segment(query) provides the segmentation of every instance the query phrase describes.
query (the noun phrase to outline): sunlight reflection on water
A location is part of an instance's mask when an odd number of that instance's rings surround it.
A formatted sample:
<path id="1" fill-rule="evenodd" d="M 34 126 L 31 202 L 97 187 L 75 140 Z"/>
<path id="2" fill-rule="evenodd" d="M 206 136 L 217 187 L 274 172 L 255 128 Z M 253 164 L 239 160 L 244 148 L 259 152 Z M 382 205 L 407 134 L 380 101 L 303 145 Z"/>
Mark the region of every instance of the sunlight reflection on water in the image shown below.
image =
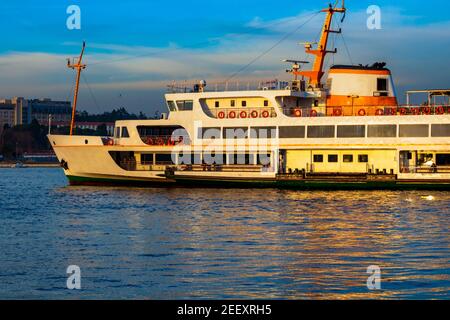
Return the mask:
<path id="1" fill-rule="evenodd" d="M 298 298 L 302 299 L 395 298 L 449 298 L 449 218 L 450 192 L 413 191 L 403 192 L 381 191 L 339 192 L 264 190 L 153 189 L 133 188 L 68 187 L 62 171 L 55 169 L 0 170 L 0 186 L 2 190 L 0 205 L 2 231 L 1 235 L 0 298 L 142 298 L 157 299 L 188 298 Z M 71 263 L 82 268 L 82 291 L 70 292 L 65 288 L 65 269 Z M 379 265 L 382 273 L 382 290 L 370 291 L 366 286 L 368 265 Z"/>

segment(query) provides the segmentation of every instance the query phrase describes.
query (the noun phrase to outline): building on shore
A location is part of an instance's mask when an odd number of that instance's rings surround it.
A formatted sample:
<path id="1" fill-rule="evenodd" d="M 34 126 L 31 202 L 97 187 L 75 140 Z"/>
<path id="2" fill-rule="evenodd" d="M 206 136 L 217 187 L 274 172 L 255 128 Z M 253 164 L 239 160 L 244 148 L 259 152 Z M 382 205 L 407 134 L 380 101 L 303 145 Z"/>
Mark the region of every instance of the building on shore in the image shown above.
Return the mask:
<path id="1" fill-rule="evenodd" d="M 114 132 L 115 123 L 113 122 L 76 122 L 75 124 L 75 128 L 85 130 L 91 130 L 96 131 L 103 125 L 104 125 L 106 130 L 107 136 L 113 136 Z M 65 121 L 56 121 L 56 122 L 52 120 L 52 126 L 59 128 L 64 127 L 66 127 L 70 125 L 70 120 L 69 122 Z"/>
<path id="2" fill-rule="evenodd" d="M 15 97 L 11 99 L 0 99 L 0 119 L 1 131 L 6 123 L 11 127 L 17 125 L 30 124 L 35 118 L 42 126 L 48 123 L 49 115 L 52 115 L 52 120 L 60 122 L 65 122 L 69 123 L 71 118 L 71 103 L 68 101 L 54 101 L 50 99 L 26 99 L 22 97 Z"/>

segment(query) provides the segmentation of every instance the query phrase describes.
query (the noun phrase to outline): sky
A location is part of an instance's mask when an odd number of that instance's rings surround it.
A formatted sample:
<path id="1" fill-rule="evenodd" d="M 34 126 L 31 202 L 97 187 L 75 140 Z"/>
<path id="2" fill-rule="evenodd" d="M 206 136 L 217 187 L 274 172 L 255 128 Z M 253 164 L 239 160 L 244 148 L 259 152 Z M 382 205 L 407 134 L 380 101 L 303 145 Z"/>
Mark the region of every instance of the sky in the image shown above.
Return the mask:
<path id="1" fill-rule="evenodd" d="M 209 83 L 220 82 L 241 70 L 231 81 L 249 82 L 276 79 L 288 79 L 282 59 L 312 59 L 305 55 L 301 42 L 316 41 L 325 15 L 316 12 L 328 5 L 328 0 L 286 0 L 282 2 L 261 0 L 194 1 L 110 0 L 1 0 L 0 5 L 0 99 L 16 96 L 70 100 L 75 79 L 75 72 L 66 67 L 66 58 L 78 56 L 83 40 L 87 43 L 85 62 L 87 66 L 81 81 L 79 109 L 97 113 L 123 106 L 133 112 L 142 111 L 148 115 L 165 110 L 163 95 L 168 84 L 175 80 L 180 82 L 204 79 Z M 448 0 L 432 0 L 426 1 L 346 0 L 348 12 L 342 25 L 343 37 L 337 36 L 331 40 L 338 50 L 338 54 L 329 56 L 327 66 L 340 63 L 371 64 L 377 61 L 385 61 L 393 73 L 398 96 L 402 102 L 406 89 L 450 88 L 450 18 L 448 14 L 450 7 Z M 65 24 L 69 16 L 66 11 L 70 5 L 78 5 L 81 10 L 81 30 L 69 30 Z M 381 30 L 367 29 L 367 9 L 372 4 L 381 8 Z M 245 65 L 258 58 L 255 62 L 243 69 Z"/>

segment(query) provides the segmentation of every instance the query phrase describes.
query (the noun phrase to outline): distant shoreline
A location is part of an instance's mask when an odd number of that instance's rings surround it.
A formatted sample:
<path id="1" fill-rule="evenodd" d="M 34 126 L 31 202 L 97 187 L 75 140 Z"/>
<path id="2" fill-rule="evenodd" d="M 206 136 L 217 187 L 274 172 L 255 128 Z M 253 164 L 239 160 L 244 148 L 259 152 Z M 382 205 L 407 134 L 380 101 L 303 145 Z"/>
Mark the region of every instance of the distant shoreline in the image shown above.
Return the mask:
<path id="1" fill-rule="evenodd" d="M 60 167 L 60 164 L 58 163 L 24 163 L 22 164 L 26 167 L 23 168 L 56 168 Z M 12 168 L 16 163 L 14 162 L 10 162 L 12 163 L 0 163 L 0 168 Z"/>

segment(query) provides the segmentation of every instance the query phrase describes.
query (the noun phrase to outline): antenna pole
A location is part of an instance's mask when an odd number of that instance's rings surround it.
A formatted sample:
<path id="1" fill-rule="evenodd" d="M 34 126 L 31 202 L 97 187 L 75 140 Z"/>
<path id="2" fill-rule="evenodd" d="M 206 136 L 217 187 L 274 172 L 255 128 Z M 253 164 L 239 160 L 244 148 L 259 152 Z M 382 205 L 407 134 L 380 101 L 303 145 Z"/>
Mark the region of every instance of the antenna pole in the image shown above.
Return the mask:
<path id="1" fill-rule="evenodd" d="M 320 87 L 321 79 L 324 74 L 323 68 L 326 55 L 329 53 L 336 53 L 336 50 L 332 51 L 327 50 L 328 42 L 329 37 L 330 33 L 341 33 L 341 30 L 332 30 L 331 26 L 334 13 L 346 13 L 345 2 L 343 0 L 341 8 L 334 7 L 330 4 L 329 8 L 324 9 L 321 11 L 327 13 L 327 15 L 323 26 L 322 31 L 321 37 L 316 49 L 312 49 L 310 44 L 305 45 L 306 53 L 311 54 L 316 56 L 312 70 L 308 71 L 302 71 L 294 72 L 294 74 L 304 76 L 309 78 L 309 82 L 312 86 L 316 87 Z"/>
<path id="2" fill-rule="evenodd" d="M 86 65 L 82 64 L 82 59 L 84 54 L 85 46 L 85 42 L 83 42 L 82 50 L 78 60 L 76 64 L 71 64 L 70 59 L 68 61 L 68 68 L 70 68 L 74 70 L 77 70 L 76 83 L 74 94 L 72 109 L 72 115 L 70 129 L 70 134 L 72 137 L 74 129 L 75 125 L 75 119 L 77 103 L 78 98 L 79 86 L 81 71 L 85 69 Z"/>

